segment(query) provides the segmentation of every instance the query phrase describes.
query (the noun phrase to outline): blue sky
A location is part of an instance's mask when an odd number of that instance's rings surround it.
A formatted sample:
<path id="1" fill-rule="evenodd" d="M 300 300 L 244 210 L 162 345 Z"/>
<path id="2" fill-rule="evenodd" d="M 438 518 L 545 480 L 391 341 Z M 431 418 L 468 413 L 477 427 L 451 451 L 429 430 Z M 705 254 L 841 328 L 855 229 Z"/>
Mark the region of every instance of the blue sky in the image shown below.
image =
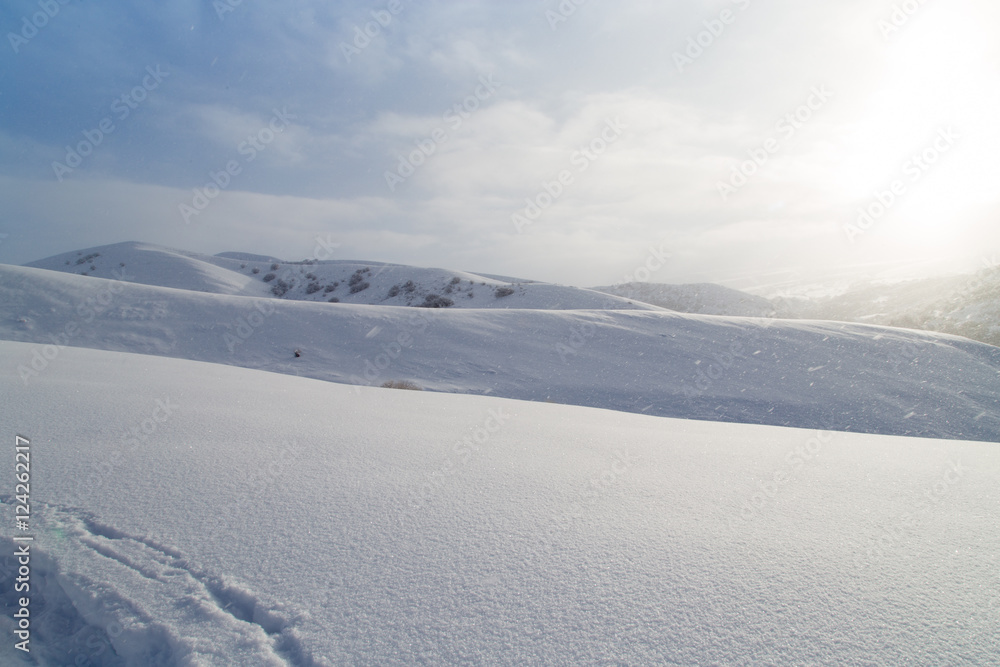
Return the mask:
<path id="1" fill-rule="evenodd" d="M 587 286 L 620 282 L 656 256 L 671 255 L 648 279 L 661 282 L 715 281 L 747 289 L 893 270 L 897 274 L 975 267 L 998 250 L 1000 115 L 1000 8 L 986 0 L 801 2 L 792 0 L 421 2 L 402 1 L 265 3 L 246 0 L 104 3 L 17 0 L 0 8 L 0 198 L 0 262 L 22 263 L 60 252 L 129 239 L 209 253 L 240 250 L 297 259 L 310 256 L 317 237 L 337 239 L 339 256 L 504 274 Z"/>

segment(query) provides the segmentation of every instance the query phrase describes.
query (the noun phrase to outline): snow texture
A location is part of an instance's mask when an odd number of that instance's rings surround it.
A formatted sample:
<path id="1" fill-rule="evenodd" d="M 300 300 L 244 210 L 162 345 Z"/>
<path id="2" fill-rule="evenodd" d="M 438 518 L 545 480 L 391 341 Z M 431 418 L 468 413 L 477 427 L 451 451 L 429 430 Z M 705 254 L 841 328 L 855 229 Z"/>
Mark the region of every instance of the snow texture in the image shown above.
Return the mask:
<path id="1" fill-rule="evenodd" d="M 36 564 L 33 594 L 47 611 L 36 618 L 35 653 L 65 665 L 82 655 L 94 665 L 728 664 L 993 664 L 1000 653 L 996 510 L 1000 497 L 1000 451 L 990 443 L 864 435 L 662 418 L 597 409 L 484 397 L 354 387 L 215 364 L 66 347 L 41 381 L 24 385 L 14 370 L 32 345 L 1 342 L 0 370 L 10 428 L 31 436 Z M 4 553 L 12 553 L 9 496 L 0 532 Z M 3 560 L 6 592 L 13 572 L 10 558 Z"/>

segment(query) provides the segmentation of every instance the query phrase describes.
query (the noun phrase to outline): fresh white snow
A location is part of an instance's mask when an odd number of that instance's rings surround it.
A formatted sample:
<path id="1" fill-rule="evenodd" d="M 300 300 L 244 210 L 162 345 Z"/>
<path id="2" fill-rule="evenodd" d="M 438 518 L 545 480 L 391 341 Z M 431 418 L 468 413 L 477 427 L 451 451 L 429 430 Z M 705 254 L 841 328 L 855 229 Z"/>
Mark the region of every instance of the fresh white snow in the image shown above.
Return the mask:
<path id="1" fill-rule="evenodd" d="M 689 315 L 660 310 L 564 310 L 528 309 L 424 309 L 234 296 L 150 286 L 23 267 L 0 266 L 0 338 L 34 343 L 14 365 L 24 385 L 44 380 L 48 368 L 60 364 L 61 346 L 79 346 L 210 361 L 358 385 L 407 380 L 429 390 L 480 394 L 608 408 L 653 415 L 926 437 L 1000 441 L 1000 349 L 947 335 L 846 323 Z"/>
<path id="2" fill-rule="evenodd" d="M 41 381 L 24 386 L 13 370 L 32 345 L 2 341 L 0 355 L 8 429 L 31 438 L 35 545 L 35 609 L 34 657 L 68 665 L 80 655 L 97 665 L 576 664 L 991 664 L 998 654 L 1000 532 L 995 530 L 1000 452 L 990 443 L 863 435 L 661 418 L 597 409 L 494 398 L 347 386 L 278 374 L 168 358 L 66 347 Z M 2 542 L 12 554 L 10 498 L 5 496 Z"/>
<path id="3" fill-rule="evenodd" d="M 21 267 L 0 265 L 0 374 L 7 436 L 31 441 L 31 654 L 14 649 L 17 560 L 13 481 L 0 491 L 1 664 L 54 665 L 333 665 L 542 664 L 809 665 L 993 664 L 1000 653 L 1000 533 L 994 527 L 1000 496 L 1000 349 L 957 336 L 840 322 L 683 314 L 593 291 L 481 274 L 341 260 L 294 263 L 236 252 L 213 257 L 128 242 L 69 253 Z M 730 293 L 699 289 L 697 308 L 734 307 Z M 452 308 L 416 308 L 431 295 L 454 300 Z M 415 383 L 427 392 L 380 388 L 387 381 Z M 288 278 L 280 299 L 271 288 Z"/>

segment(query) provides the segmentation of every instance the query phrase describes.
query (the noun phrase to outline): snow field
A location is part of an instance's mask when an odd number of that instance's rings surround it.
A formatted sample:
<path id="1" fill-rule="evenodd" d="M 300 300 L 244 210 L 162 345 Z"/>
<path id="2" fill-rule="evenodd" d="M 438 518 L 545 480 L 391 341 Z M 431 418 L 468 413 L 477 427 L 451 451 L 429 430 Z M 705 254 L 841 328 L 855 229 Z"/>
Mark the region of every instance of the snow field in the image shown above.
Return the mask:
<path id="1" fill-rule="evenodd" d="M 47 639 L 51 652 L 70 654 L 76 637 L 105 648 L 94 664 L 437 664 L 458 662 L 688 664 L 988 664 L 997 654 L 999 534 L 994 529 L 1000 454 L 991 443 L 821 432 L 814 430 L 669 419 L 575 406 L 341 385 L 201 362 L 65 347 L 42 381 L 24 386 L 14 370 L 31 345 L 3 341 L 0 362 L 12 428 L 32 438 L 37 547 L 51 561 L 44 590 L 76 632 Z M 2 521 L 5 545 L 13 522 Z"/>

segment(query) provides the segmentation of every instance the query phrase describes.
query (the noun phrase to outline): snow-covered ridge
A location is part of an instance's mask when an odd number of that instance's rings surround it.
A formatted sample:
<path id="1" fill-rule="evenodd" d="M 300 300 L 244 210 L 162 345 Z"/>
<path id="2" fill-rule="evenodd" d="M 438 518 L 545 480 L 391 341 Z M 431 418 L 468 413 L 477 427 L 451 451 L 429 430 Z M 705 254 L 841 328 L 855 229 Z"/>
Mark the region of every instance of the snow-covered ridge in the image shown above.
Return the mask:
<path id="1" fill-rule="evenodd" d="M 0 338 L 36 343 L 36 350 L 17 363 L 25 384 L 42 381 L 48 365 L 57 365 L 62 345 L 151 354 L 222 363 L 351 384 L 411 381 L 425 389 L 567 403 L 662 416 L 916 436 L 997 441 L 1000 430 L 1000 349 L 956 337 L 855 324 L 686 315 L 666 311 L 410 308 L 309 302 L 193 292 L 21 267 L 0 266 Z"/>
<path id="2" fill-rule="evenodd" d="M 614 309 L 652 310 L 657 307 L 587 289 L 441 269 L 349 260 L 321 260 L 313 258 L 297 261 L 286 261 L 247 253 L 227 252 L 211 256 L 136 242 L 126 242 L 65 253 L 31 263 L 26 266 L 82 275 L 212 293 L 251 296 L 267 296 L 304 301 L 405 306 L 477 308 Z"/>
<path id="3" fill-rule="evenodd" d="M 629 282 L 606 287 L 594 287 L 595 290 L 655 305 L 679 312 L 704 314 L 755 317 L 773 317 L 777 315 L 776 307 L 770 300 L 733 289 L 709 283 L 677 285 L 654 283 Z"/>

